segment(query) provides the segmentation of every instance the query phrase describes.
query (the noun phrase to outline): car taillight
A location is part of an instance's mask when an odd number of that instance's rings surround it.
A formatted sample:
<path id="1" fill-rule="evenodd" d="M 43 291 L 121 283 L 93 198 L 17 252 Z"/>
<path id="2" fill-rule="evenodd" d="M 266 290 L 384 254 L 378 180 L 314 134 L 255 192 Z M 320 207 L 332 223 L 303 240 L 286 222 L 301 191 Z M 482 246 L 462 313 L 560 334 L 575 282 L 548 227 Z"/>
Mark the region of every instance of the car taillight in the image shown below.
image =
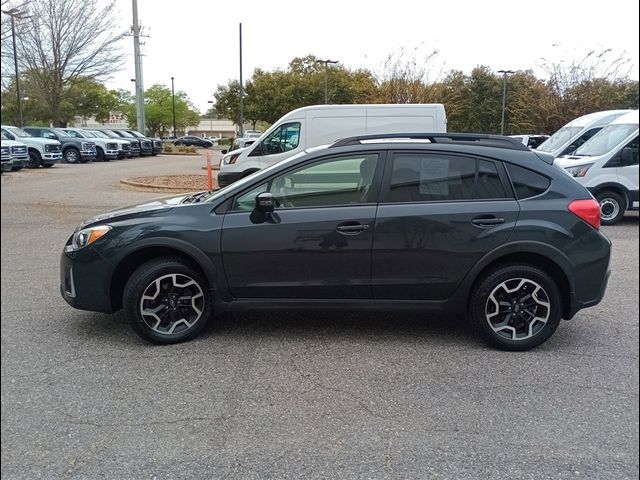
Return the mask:
<path id="1" fill-rule="evenodd" d="M 600 204 L 594 199 L 585 199 L 583 200 L 573 200 L 568 206 L 568 210 L 590 225 L 598 231 L 600 228 Z"/>

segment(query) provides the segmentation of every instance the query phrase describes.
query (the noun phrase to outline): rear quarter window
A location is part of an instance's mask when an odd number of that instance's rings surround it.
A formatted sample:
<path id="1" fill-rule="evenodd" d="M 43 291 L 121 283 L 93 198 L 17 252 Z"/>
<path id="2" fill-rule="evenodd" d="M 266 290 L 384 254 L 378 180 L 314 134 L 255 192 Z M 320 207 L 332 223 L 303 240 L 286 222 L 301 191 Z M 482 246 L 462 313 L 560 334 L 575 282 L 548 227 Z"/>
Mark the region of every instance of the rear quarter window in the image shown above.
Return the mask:
<path id="1" fill-rule="evenodd" d="M 532 197 L 544 193 L 548 188 L 550 184 L 550 178 L 526 168 L 507 163 L 505 165 L 512 183 L 517 199 L 523 199 Z"/>

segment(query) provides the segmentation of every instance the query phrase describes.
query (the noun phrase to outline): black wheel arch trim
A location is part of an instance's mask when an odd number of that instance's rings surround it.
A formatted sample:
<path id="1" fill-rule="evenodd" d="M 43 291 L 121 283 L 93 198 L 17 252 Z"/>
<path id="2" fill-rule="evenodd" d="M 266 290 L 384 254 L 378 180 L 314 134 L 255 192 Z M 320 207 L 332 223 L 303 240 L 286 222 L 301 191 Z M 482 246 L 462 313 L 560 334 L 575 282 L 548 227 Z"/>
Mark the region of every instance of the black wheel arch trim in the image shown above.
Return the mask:
<path id="1" fill-rule="evenodd" d="M 562 291 L 563 309 L 563 318 L 570 318 L 575 307 L 574 302 L 574 295 L 575 287 L 571 274 L 572 266 L 567 256 L 560 250 L 540 242 L 522 241 L 517 241 L 501 245 L 488 253 L 478 261 L 466 275 L 453 296 L 454 303 L 466 310 L 472 289 L 485 270 L 502 261 L 509 261 L 509 257 L 517 255 L 541 257 L 556 266 L 563 275 L 564 285 L 559 285 L 560 288 L 565 287 L 567 291 Z M 554 272 L 548 272 L 552 277 Z"/>

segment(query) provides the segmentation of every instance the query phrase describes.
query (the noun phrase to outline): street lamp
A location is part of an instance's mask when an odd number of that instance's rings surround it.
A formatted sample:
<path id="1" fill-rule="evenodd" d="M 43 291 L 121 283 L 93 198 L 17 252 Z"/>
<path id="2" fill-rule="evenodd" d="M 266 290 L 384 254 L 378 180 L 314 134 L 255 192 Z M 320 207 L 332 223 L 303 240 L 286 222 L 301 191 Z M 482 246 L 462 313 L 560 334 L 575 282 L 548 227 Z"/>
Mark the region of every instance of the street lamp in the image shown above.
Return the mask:
<path id="1" fill-rule="evenodd" d="M 173 128 L 173 134 L 174 138 L 177 138 L 176 131 L 176 127 L 175 106 L 175 100 L 174 81 L 174 77 L 171 77 L 172 93 L 172 108 Z"/>
<path id="2" fill-rule="evenodd" d="M 22 106 L 19 82 L 19 78 L 16 43 L 15 26 L 15 20 L 26 19 L 31 17 L 24 12 L 20 11 L 19 7 L 15 7 L 8 10 L 0 10 L 5 14 L 11 16 L 11 26 L 13 49 L 15 75 L 17 102 L 19 117 L 19 126 L 21 129 L 24 123 L 23 118 Z"/>
<path id="3" fill-rule="evenodd" d="M 501 135 L 504 135 L 505 111 L 506 103 L 506 93 L 507 75 L 512 74 L 517 72 L 509 70 L 499 70 L 498 73 L 503 73 L 503 94 L 502 103 L 501 126 Z"/>
<path id="4" fill-rule="evenodd" d="M 212 100 L 210 100 L 206 103 L 211 104 L 212 104 L 210 111 L 210 124 L 211 136 L 213 136 L 213 119 L 214 101 Z"/>
<path id="5" fill-rule="evenodd" d="M 338 61 L 330 60 L 326 59 L 328 60 L 316 60 L 317 63 L 323 63 L 325 67 L 325 73 L 324 77 L 325 87 L 325 104 L 328 104 L 328 85 L 327 74 L 328 64 L 335 64 L 339 63 Z"/>

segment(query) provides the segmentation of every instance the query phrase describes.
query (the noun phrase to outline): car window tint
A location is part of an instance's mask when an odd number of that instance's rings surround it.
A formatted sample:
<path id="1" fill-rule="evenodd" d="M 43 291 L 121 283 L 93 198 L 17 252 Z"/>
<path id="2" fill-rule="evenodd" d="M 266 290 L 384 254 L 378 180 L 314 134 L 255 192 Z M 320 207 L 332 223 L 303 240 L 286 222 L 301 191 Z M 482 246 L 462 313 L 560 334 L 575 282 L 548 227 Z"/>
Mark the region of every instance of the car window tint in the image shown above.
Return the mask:
<path id="1" fill-rule="evenodd" d="M 550 184 L 550 180 L 546 177 L 540 174 L 525 168 L 511 164 L 505 163 L 508 172 L 512 182 L 517 198 L 522 199 L 532 197 L 540 194 L 546 191 Z"/>
<path id="2" fill-rule="evenodd" d="M 364 155 L 353 155 L 330 160 L 299 168 L 276 177 L 271 181 L 269 191 L 276 199 L 276 209 L 299 208 L 357 204 L 367 202 L 371 185 L 378 160 L 378 154 L 366 154 Z"/>
<path id="3" fill-rule="evenodd" d="M 494 162 L 483 160 L 478 160 L 478 172 L 475 187 L 474 199 L 494 199 L 505 198 L 506 196 L 503 185 Z"/>
<path id="4" fill-rule="evenodd" d="M 268 184 L 264 183 L 237 197 L 236 198 L 232 210 L 251 211 L 255 208 L 255 199 L 258 194 L 262 193 L 267 191 Z"/>
<path id="5" fill-rule="evenodd" d="M 449 201 L 454 200 L 472 200 L 475 178 L 475 159 L 460 157 L 418 154 L 397 154 L 393 160 L 389 198 L 391 202 Z"/>

